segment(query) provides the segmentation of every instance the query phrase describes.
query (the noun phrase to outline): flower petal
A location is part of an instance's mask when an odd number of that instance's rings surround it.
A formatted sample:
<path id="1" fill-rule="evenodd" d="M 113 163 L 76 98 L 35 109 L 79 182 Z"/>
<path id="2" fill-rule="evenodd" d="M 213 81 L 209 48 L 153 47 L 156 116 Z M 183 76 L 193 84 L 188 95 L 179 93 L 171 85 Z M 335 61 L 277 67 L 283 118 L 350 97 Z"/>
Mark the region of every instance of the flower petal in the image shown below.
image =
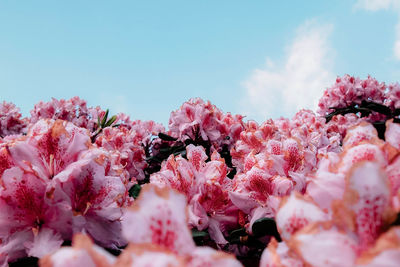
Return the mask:
<path id="1" fill-rule="evenodd" d="M 126 212 L 122 221 L 123 233 L 126 239 L 134 244 L 151 243 L 155 244 L 174 252 L 181 254 L 191 253 L 195 246 L 187 225 L 187 219 L 186 200 L 184 196 L 171 189 L 165 188 L 160 188 L 154 185 L 149 184 L 142 187 L 139 197 L 134 203 Z"/>

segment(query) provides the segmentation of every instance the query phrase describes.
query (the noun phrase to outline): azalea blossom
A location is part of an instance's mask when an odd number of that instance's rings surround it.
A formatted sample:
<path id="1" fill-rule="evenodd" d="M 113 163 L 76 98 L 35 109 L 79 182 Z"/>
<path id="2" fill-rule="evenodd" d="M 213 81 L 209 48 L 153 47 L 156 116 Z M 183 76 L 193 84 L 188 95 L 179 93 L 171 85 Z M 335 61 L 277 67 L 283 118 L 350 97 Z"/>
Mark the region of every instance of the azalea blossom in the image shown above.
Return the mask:
<path id="1" fill-rule="evenodd" d="M 2 160 L 0 172 L 2 181 L 0 189 L 1 230 L 0 235 L 1 242 L 0 251 L 3 260 L 11 262 L 23 256 L 30 256 L 41 257 L 57 248 L 66 240 L 70 240 L 74 232 L 86 231 L 101 245 L 107 247 L 123 246 L 125 242 L 121 235 L 120 219 L 122 215 L 122 208 L 129 204 L 127 175 L 119 164 L 111 165 L 111 159 L 107 152 L 91 145 L 89 132 L 66 121 L 56 120 L 41 120 L 30 127 L 27 135 L 1 143 L 0 156 Z"/>
<path id="2" fill-rule="evenodd" d="M 227 145 L 229 150 L 239 136 L 244 127 L 242 120 L 243 117 L 239 115 L 234 116 L 229 113 L 224 113 L 209 102 L 205 102 L 199 98 L 193 98 L 186 102 L 177 110 L 172 112 L 169 121 L 169 134 L 177 138 L 182 141 L 189 139 L 199 141 L 208 141 L 218 150 L 222 149 L 223 145 Z"/>
<path id="3" fill-rule="evenodd" d="M 73 238 L 72 243 L 72 247 L 64 247 L 53 253 L 47 255 L 40 260 L 39 265 L 45 267 L 49 266 L 60 267 L 74 267 L 85 266 L 90 267 L 101 266 L 105 267 L 114 265 L 116 261 L 116 258 L 105 250 L 98 246 L 94 244 L 92 240 L 87 236 L 83 234 L 76 234 Z"/>
<path id="4" fill-rule="evenodd" d="M 105 113 L 100 107 L 92 108 L 87 107 L 86 101 L 81 99 L 78 97 L 74 97 L 67 100 L 61 99 L 59 100 L 54 98 L 53 97 L 51 101 L 47 102 L 40 101 L 40 102 L 36 104 L 31 112 L 30 123 L 35 123 L 42 119 L 52 119 L 56 120 L 58 119 L 65 120 L 71 122 L 77 126 L 89 129 L 89 131 L 93 131 L 97 128 L 97 124 L 98 118 L 101 118 Z"/>
<path id="5" fill-rule="evenodd" d="M 184 266 L 242 266 L 233 256 L 205 247 L 196 247 L 194 243 L 188 226 L 187 207 L 185 196 L 165 187 L 161 188 L 154 185 L 147 185 L 142 188 L 139 198 L 127 211 L 123 221 L 123 232 L 128 241 L 135 245 L 134 248 L 139 248 L 138 245 L 142 246 L 143 253 L 135 253 L 136 249 L 129 250 L 123 253 L 133 253 L 137 255 L 135 258 L 132 254 L 133 263 L 140 258 L 150 257 L 152 255 L 156 258 L 169 260 L 173 266 L 179 261 L 180 257 L 185 257 L 186 261 Z M 148 253 L 154 249 L 145 246 L 149 243 L 155 245 L 167 251 L 158 255 L 155 253 Z M 169 256 L 171 252 L 178 257 Z M 130 266 L 144 266 L 139 264 Z"/>
<path id="6" fill-rule="evenodd" d="M 362 100 L 374 101 L 372 102 L 383 104 L 385 99 L 385 95 L 386 87 L 385 83 L 380 83 L 369 75 L 367 79 L 363 80 L 359 78 L 348 75 L 344 75 L 343 77 L 338 77 L 334 85 L 326 90 L 323 95 L 320 99 L 319 104 L 319 108 L 318 113 L 323 116 L 326 115 L 332 111 L 332 107 L 339 108 L 343 108 L 349 106 L 353 104 L 361 104 Z"/>
<path id="7" fill-rule="evenodd" d="M 0 137 L 4 137 L 10 135 L 15 135 L 22 134 L 27 126 L 27 119 L 23 118 L 22 119 L 22 114 L 20 112 L 19 108 L 17 108 L 13 103 L 9 103 L 4 101 L 0 104 Z"/>
<path id="8" fill-rule="evenodd" d="M 391 188 L 398 185 L 399 179 L 392 164 L 398 164 L 391 159 L 398 153 L 395 148 L 378 139 L 375 129 L 369 124 L 364 122 L 348 131 L 343 143 L 345 150 L 339 154 L 331 154 L 321 161 L 316 175 L 312 178 L 304 196 L 293 193 L 282 201 L 276 216 L 277 225 L 285 244 L 279 245 L 280 250 L 275 243 L 271 243 L 263 253 L 261 266 L 268 266 L 280 261 L 293 263 L 299 266 L 351 266 L 360 265 L 373 262 L 385 262 L 389 266 L 395 263 L 400 243 L 395 243 L 384 250 L 380 248 L 382 254 L 388 249 L 388 258 L 378 257 L 379 253 L 375 253 L 371 256 L 367 256 L 374 248 L 376 240 L 385 239 L 389 235 L 394 235 L 391 227 L 387 233 L 387 228 L 394 220 L 396 215 L 397 191 Z M 398 134 L 400 128 L 393 127 L 389 123 L 387 129 L 387 136 L 393 136 Z M 392 253 L 389 248 L 396 248 Z"/>
<path id="9" fill-rule="evenodd" d="M 145 170 L 148 166 L 146 160 L 146 148 L 150 148 L 152 146 L 151 141 L 152 143 L 151 137 L 156 135 L 161 132 L 164 132 L 164 128 L 161 124 L 157 124 L 152 121 L 132 121 L 129 127 L 121 126 L 116 128 L 110 127 L 105 128 L 100 136 L 96 140 L 96 144 L 100 147 L 102 147 L 111 152 L 112 156 L 123 165 L 125 170 L 127 170 L 131 178 L 135 180 L 144 180 L 146 176 Z"/>
<path id="10" fill-rule="evenodd" d="M 365 79 L 345 75 L 337 78 L 334 84 L 324 92 L 317 111 L 301 109 L 291 118 L 268 119 L 263 122 L 245 121 L 243 116 L 223 112 L 214 105 L 199 98 L 191 99 L 171 113 L 168 129 L 153 121 L 134 120 L 122 113 L 112 116 L 100 107 L 88 107 L 86 101 L 77 97 L 66 100 L 56 99 L 36 104 L 29 117 L 23 118 L 15 104 L 4 102 L 0 105 L 0 235 L 0 266 L 38 259 L 41 266 L 236 266 L 259 260 L 261 266 L 397 266 L 400 259 L 400 229 L 398 225 L 400 210 L 400 88 L 398 83 L 387 85 L 369 76 Z"/>
<path id="11" fill-rule="evenodd" d="M 333 214 L 332 218 L 327 217 L 315 205 L 313 209 L 295 210 L 284 210 L 285 205 L 277 213 L 290 213 L 285 216 L 296 216 L 296 222 L 305 217 L 294 215 L 297 213 L 302 214 L 306 211 L 312 216 L 312 220 L 307 219 L 300 223 L 296 223 L 297 229 L 292 236 L 283 233 L 287 245 L 286 249 L 277 250 L 277 244 L 271 243 L 271 248 L 267 248 L 262 257 L 262 266 L 268 266 L 281 259 L 286 262 L 294 262 L 300 266 L 355 266 L 356 262 L 362 261 L 362 256 L 359 260 L 359 254 L 373 248 L 374 242 L 385 230 L 385 226 L 393 220 L 393 210 L 390 205 L 390 192 L 387 180 L 378 163 L 366 162 L 357 166 L 348 173 L 346 189 L 343 198 L 336 201 L 332 206 Z M 281 231 L 286 232 L 287 227 L 280 227 Z M 301 205 L 298 199 L 298 205 Z"/>
<path id="12" fill-rule="evenodd" d="M 227 177 L 227 167 L 216 151 L 211 155 L 211 161 L 206 162 L 207 156 L 203 147 L 199 146 L 190 145 L 186 147 L 187 153 L 187 160 L 180 156 L 175 157 L 171 155 L 168 159 L 162 166 L 160 172 L 153 174 L 150 178 L 150 183 L 157 185 L 161 187 L 168 186 L 186 195 L 189 205 L 189 220 L 190 224 L 200 230 L 208 229 L 212 238 L 219 244 L 226 244 L 227 242 L 223 236 L 224 232 L 230 228 L 237 225 L 237 210 L 229 199 L 228 193 L 232 186 L 232 180 Z"/>
<path id="13" fill-rule="evenodd" d="M 263 217 L 275 217 L 281 198 L 288 195 L 295 191 L 303 194 L 306 189 L 309 175 L 316 171 L 321 159 L 328 153 L 337 153 L 341 151 L 340 143 L 343 138 L 338 134 L 328 133 L 324 118 L 319 117 L 311 111 L 303 110 L 296 114 L 292 120 L 282 119 L 265 121 L 261 126 L 251 122 L 245 131 L 241 132 L 241 138 L 236 143 L 231 152 L 233 158 L 233 162 L 237 167 L 238 173 L 234 179 L 233 191 L 229 192 L 232 202 L 242 211 L 248 215 L 248 230 L 250 233 L 253 222 Z"/>
<path id="14" fill-rule="evenodd" d="M 243 266 L 233 256 L 209 247 L 196 247 L 187 224 L 188 220 L 185 196 L 169 188 L 163 188 L 153 185 L 144 185 L 138 199 L 133 205 L 127 208 L 123 222 L 123 235 L 130 243 L 117 259 L 94 244 L 87 236 L 80 234 L 74 236 L 72 247 L 64 247 L 40 260 L 41 266 L 81 266 L 86 263 L 90 266 L 132 266 L 136 267 L 161 266 L 216 266 L 238 267 Z"/>

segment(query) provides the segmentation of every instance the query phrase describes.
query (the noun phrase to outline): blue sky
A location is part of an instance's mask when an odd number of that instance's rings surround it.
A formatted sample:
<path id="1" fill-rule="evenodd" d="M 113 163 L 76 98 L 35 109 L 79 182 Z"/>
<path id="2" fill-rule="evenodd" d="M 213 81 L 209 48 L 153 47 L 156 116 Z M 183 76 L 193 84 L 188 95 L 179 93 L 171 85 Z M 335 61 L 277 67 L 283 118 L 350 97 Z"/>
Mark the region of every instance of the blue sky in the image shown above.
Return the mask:
<path id="1" fill-rule="evenodd" d="M 201 97 L 212 102 L 223 110 L 246 115 L 261 122 L 269 117 L 290 116 L 301 107 L 313 107 L 325 88 L 332 84 L 336 76 L 347 73 L 362 77 L 370 74 L 381 81 L 392 82 L 400 80 L 400 6 L 397 0 L 324 1 L 202 1 L 15 1 L 0 1 L 0 100 L 13 101 L 26 115 L 38 100 L 48 101 L 51 97 L 68 98 L 77 95 L 87 100 L 89 105 L 99 105 L 115 113 L 120 111 L 128 113 L 133 119 L 153 120 L 167 124 L 170 111 L 177 109 L 182 103 L 192 97 Z"/>

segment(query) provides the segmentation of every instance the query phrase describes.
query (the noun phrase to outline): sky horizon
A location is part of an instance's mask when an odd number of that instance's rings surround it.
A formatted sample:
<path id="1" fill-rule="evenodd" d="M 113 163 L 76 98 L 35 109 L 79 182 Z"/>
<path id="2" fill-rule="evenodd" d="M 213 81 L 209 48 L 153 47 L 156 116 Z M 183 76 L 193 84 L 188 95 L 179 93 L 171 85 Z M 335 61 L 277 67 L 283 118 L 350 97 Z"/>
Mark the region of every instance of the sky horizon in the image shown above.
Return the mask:
<path id="1" fill-rule="evenodd" d="M 370 0 L 322 2 L 316 1 L 281 3 L 262 1 L 203 1 L 199 2 L 177 1 L 120 1 L 116 2 L 98 1 L 76 1 L 60 2 L 40 1 L 0 1 L 0 101 L 14 102 L 26 116 L 39 100 L 48 101 L 53 97 L 67 99 L 76 95 L 86 100 L 89 106 L 100 106 L 104 109 L 109 108 L 112 113 L 125 112 L 133 119 L 150 120 L 167 124 L 170 112 L 179 108 L 183 102 L 193 97 L 200 97 L 210 101 L 225 112 L 245 115 L 260 122 L 268 118 L 290 117 L 301 108 L 313 108 L 324 90 L 333 84 L 337 76 L 348 74 L 365 78 L 369 74 L 381 81 L 388 83 L 400 81 L 400 0 Z"/>

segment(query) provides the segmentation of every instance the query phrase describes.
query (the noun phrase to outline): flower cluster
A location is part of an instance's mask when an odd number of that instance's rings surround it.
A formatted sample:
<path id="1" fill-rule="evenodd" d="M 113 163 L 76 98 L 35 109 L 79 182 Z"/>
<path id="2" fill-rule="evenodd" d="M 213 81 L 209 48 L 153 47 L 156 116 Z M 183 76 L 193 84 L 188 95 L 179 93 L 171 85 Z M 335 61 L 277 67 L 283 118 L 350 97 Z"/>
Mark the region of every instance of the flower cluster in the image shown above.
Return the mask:
<path id="1" fill-rule="evenodd" d="M 45 102 L 41 101 L 35 105 L 33 110 L 31 112 L 30 123 L 34 123 L 42 119 L 58 119 L 68 121 L 79 127 L 81 127 L 94 131 L 97 127 L 98 118 L 103 117 L 105 112 L 100 107 L 92 108 L 87 107 L 86 101 L 81 99 L 78 97 L 74 97 L 65 101 L 64 99 L 58 100 L 53 98 L 50 102 Z"/>
<path id="2" fill-rule="evenodd" d="M 250 122 L 246 130 L 241 133 L 241 137 L 232 150 L 233 161 L 239 170 L 234 180 L 234 186 L 230 194 L 231 199 L 236 206 L 248 216 L 250 233 L 252 224 L 258 219 L 264 217 L 274 217 L 280 202 L 281 197 L 288 195 L 293 191 L 304 193 L 306 186 L 306 176 L 317 169 L 320 158 L 328 152 L 337 152 L 341 151 L 340 143 L 342 139 L 339 133 L 330 131 L 324 120 L 308 110 L 302 110 L 295 115 L 292 120 L 284 119 L 266 121 L 260 127 L 254 122 Z"/>
<path id="3" fill-rule="evenodd" d="M 400 255 L 400 112 L 400 84 L 385 85 L 370 77 L 364 80 L 346 75 L 337 79 L 334 85 L 325 91 L 316 113 L 310 110 L 301 110 L 292 118 L 269 119 L 261 123 L 243 120 L 243 116 L 223 112 L 215 106 L 198 98 L 189 100 L 171 114 L 168 129 L 153 121 L 132 120 L 125 114 L 110 115 L 107 109 L 88 107 L 85 101 L 77 97 L 67 100 L 53 100 L 36 104 L 29 117 L 24 119 L 14 104 L 3 102 L 0 106 L 0 264 L 33 261 L 43 266 L 200 266 L 284 266 L 397 266 Z"/>
<path id="4" fill-rule="evenodd" d="M 211 237 L 217 244 L 224 244 L 228 243 L 225 239 L 223 234 L 237 225 L 237 215 L 238 211 L 230 200 L 228 192 L 232 190 L 233 182 L 227 175 L 227 166 L 216 151 L 211 156 L 210 161 L 206 162 L 208 157 L 205 152 L 204 148 L 200 146 L 189 145 L 187 148 L 187 160 L 180 155 L 175 157 L 172 154 L 163 164 L 161 170 L 150 177 L 150 183 L 157 185 L 161 187 L 167 186 L 173 188 L 182 193 L 187 197 L 189 205 L 189 222 L 191 226 L 201 230 L 208 229 Z"/>
<path id="5" fill-rule="evenodd" d="M 89 238 L 83 235 L 75 235 L 72 247 L 65 247 L 43 258 L 40 262 L 42 266 L 89 266 L 133 266 L 137 267 L 168 266 L 186 266 L 191 267 L 216 266 L 238 267 L 243 266 L 233 256 L 213 249 L 209 247 L 196 247 L 187 224 L 186 200 L 184 196 L 170 189 L 147 185 L 142 188 L 140 196 L 134 204 L 127 209 L 123 223 L 123 233 L 129 244 L 122 254 L 117 258 L 93 244 Z"/>
<path id="6" fill-rule="evenodd" d="M 353 104 L 361 104 L 363 100 L 370 101 L 381 104 L 384 104 L 386 98 L 388 98 L 386 94 L 386 87 L 385 83 L 380 83 L 375 79 L 369 76 L 364 81 L 359 78 L 348 75 L 336 78 L 336 83 L 331 87 L 326 90 L 320 100 L 318 105 L 319 109 L 318 113 L 322 115 L 326 115 L 332 111 L 331 107 L 340 108 L 344 108 L 349 106 Z"/>
<path id="7" fill-rule="evenodd" d="M 284 242 L 278 243 L 273 240 L 263 254 L 260 266 L 274 266 L 279 263 L 284 266 L 395 266 L 399 256 L 400 229 L 396 226 L 390 226 L 394 221 L 399 210 L 399 198 L 398 192 L 400 180 L 397 155 L 400 153 L 398 144 L 389 140 L 397 140 L 400 134 L 400 127 L 388 121 L 388 128 L 386 132 L 388 143 L 378 139 L 377 132 L 372 125 L 365 122 L 349 130 L 343 144 L 344 150 L 338 154 L 329 154 L 322 161 L 314 176 L 310 177 L 308 186 L 304 194 L 292 194 L 283 199 L 275 217 L 278 229 Z"/>
<path id="8" fill-rule="evenodd" d="M 23 132 L 27 126 L 27 120 L 22 118 L 21 119 L 22 115 L 19 110 L 14 104 L 3 101 L 0 105 L 0 138 L 3 137 L 10 135 L 17 135 L 23 133 Z"/>
<path id="9" fill-rule="evenodd" d="M 84 231 L 91 235 L 94 240 L 103 246 L 113 248 L 124 244 L 125 240 L 121 236 L 121 224 L 122 208 L 129 203 L 127 175 L 121 166 L 112 162 L 109 153 L 92 145 L 88 131 L 78 127 L 66 121 L 48 119 L 39 121 L 31 126 L 26 136 L 5 141 L 0 144 L 0 175 L 1 179 L 0 192 L 0 236 L 1 242 L 0 249 L 1 261 L 13 261 L 24 256 L 41 257 L 60 246 L 64 240 L 70 240 L 73 233 Z"/>
<path id="10" fill-rule="evenodd" d="M 244 128 L 242 120 L 243 117 L 239 115 L 234 116 L 229 113 L 224 113 L 209 102 L 205 103 L 202 99 L 194 98 L 186 102 L 177 110 L 172 112 L 169 121 L 169 131 L 170 135 L 177 138 L 182 141 L 189 139 L 196 141 L 209 141 L 215 149 L 220 150 L 224 144 L 230 147 L 239 137 L 241 132 Z"/>
<path id="11" fill-rule="evenodd" d="M 145 160 L 147 156 L 146 153 L 151 145 L 151 137 L 157 135 L 165 130 L 163 126 L 152 121 L 135 121 L 130 123 L 129 127 L 124 126 L 116 127 L 108 127 L 103 130 L 102 134 L 96 139 L 95 143 L 100 147 L 102 147 L 109 151 L 113 151 L 112 155 L 116 160 L 120 162 L 129 173 L 131 179 L 135 179 L 141 181 L 145 179 L 147 174 L 144 170 L 149 166 Z"/>

